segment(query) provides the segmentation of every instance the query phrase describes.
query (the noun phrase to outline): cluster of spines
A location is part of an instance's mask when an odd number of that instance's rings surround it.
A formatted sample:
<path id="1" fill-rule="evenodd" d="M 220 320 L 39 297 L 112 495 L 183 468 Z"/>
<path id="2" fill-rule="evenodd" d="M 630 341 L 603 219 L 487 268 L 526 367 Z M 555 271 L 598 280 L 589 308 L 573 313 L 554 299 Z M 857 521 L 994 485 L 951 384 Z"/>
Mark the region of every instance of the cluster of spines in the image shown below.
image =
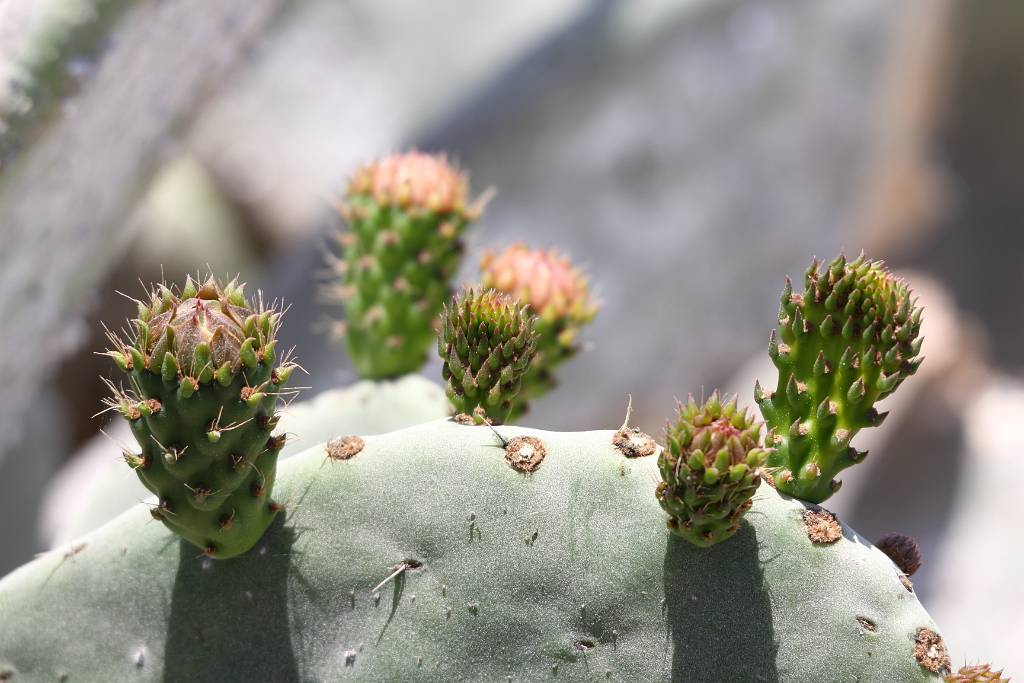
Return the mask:
<path id="1" fill-rule="evenodd" d="M 772 333 L 768 352 L 780 375 L 774 392 L 755 385 L 755 398 L 769 427 L 775 431 L 775 451 L 769 461 L 777 489 L 795 497 L 821 503 L 841 486 L 835 476 L 843 469 L 861 461 L 867 454 L 850 446 L 851 439 L 863 427 L 880 425 L 886 416 L 875 409 L 873 404 L 889 395 L 919 367 L 921 309 L 917 308 L 906 283 L 892 275 L 880 261 L 871 261 L 862 256 L 850 263 L 841 255 L 823 268 L 816 260 L 806 272 L 804 292 L 795 294 L 788 278 L 782 295 L 778 331 Z"/>
<path id="2" fill-rule="evenodd" d="M 979 664 L 977 665 L 966 665 L 960 668 L 957 672 L 949 674 L 945 679 L 946 683 L 1010 683 L 1010 679 L 1002 676 L 1002 670 L 994 671 L 989 664 Z"/>
<path id="3" fill-rule="evenodd" d="M 468 225 L 480 215 L 485 201 L 470 202 L 467 178 L 442 157 L 413 152 L 384 158 L 365 165 L 354 174 L 339 210 L 349 229 L 339 234 L 340 256 L 328 255 L 335 283 L 326 289 L 329 296 L 344 306 L 346 319 L 340 328 L 357 371 L 364 377 L 378 379 L 397 377 L 418 370 L 425 360 L 435 333 L 437 317 L 443 303 L 451 294 L 450 282 L 458 268 L 463 250 L 461 238 Z"/>
<path id="4" fill-rule="evenodd" d="M 510 414 L 510 420 L 528 411 L 528 401 L 542 395 L 556 385 L 554 370 L 580 350 L 579 335 L 582 327 L 594 319 L 599 307 L 590 293 L 586 277 L 564 256 L 553 250 L 533 250 L 522 244 L 514 244 L 498 254 L 490 251 L 484 254 L 480 265 L 483 288 L 493 288 L 514 298 L 531 309 L 537 316 L 538 345 L 534 357 L 523 378 L 521 391 Z"/>
<path id="5" fill-rule="evenodd" d="M 443 307 L 437 350 L 443 361 L 442 371 L 448 397 L 458 412 L 499 424 L 505 420 L 521 387 L 522 378 L 535 352 L 537 341 L 536 318 L 528 309 L 509 297 L 493 290 L 477 291 L 470 289 L 462 292 Z"/>
<path id="6" fill-rule="evenodd" d="M 190 278 L 179 293 L 161 284 L 150 293 L 149 302 L 139 302 L 139 312 L 127 341 L 110 333 L 113 348 L 106 353 L 129 378 L 130 389 L 114 387 L 109 404 L 127 419 L 140 446 L 140 452 L 125 451 L 124 459 L 160 501 L 151 514 L 211 557 L 224 558 L 244 552 L 257 542 L 282 506 L 269 500 L 278 455 L 285 438 L 271 434 L 279 421 L 274 411 L 295 364 L 287 360 L 276 366 L 276 334 L 282 314 L 275 307 L 249 306 L 241 286 L 234 281 L 222 287 L 212 277 L 200 286 Z"/>
<path id="7" fill-rule="evenodd" d="M 739 409 L 735 398 L 724 403 L 716 391 L 702 406 L 689 397 L 687 404 L 680 404 L 677 418 L 666 430 L 667 448 L 660 454 L 658 463 L 662 479 L 656 490 L 656 498 L 669 516 L 668 528 L 697 546 L 706 547 L 725 541 L 739 530 L 742 518 L 752 505 L 751 499 L 760 482 L 761 470 L 770 452 L 761 446 L 761 423 L 755 421 L 749 411 Z"/>

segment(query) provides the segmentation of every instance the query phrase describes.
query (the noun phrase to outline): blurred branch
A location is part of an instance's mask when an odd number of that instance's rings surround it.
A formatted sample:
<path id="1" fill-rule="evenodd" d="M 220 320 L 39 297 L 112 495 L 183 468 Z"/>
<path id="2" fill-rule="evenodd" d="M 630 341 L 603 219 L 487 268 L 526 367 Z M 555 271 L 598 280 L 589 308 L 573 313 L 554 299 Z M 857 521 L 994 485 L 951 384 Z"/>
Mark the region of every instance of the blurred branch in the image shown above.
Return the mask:
<path id="1" fill-rule="evenodd" d="M 286 0 L 165 0 L 142 5 L 124 17 L 112 34 L 106 54 L 74 98 L 65 103 L 62 115 L 43 129 L 31 148 L 23 149 L 0 186 L 0 320 L 5 321 L 0 341 L 0 375 L 16 400 L 6 401 L 0 411 L 0 454 L 13 443 L 25 412 L 31 409 L 35 393 L 75 336 L 81 309 L 126 245 L 125 219 L 160 164 L 166 148 L 244 57 L 246 49 L 265 31 Z"/>

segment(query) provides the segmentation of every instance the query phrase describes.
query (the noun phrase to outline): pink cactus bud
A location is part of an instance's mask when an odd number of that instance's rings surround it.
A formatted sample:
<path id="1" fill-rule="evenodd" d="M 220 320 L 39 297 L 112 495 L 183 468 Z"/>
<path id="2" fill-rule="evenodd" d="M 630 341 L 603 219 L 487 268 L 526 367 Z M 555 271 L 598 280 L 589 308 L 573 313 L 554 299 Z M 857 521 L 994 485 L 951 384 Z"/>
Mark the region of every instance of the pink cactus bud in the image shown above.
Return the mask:
<path id="1" fill-rule="evenodd" d="M 588 322 L 596 314 L 597 306 L 590 295 L 587 279 L 565 257 L 553 251 L 532 250 L 522 244 L 516 244 L 498 254 L 488 251 L 481 261 L 483 285 L 511 295 L 530 307 L 544 320 L 568 319 L 576 323 Z"/>
<path id="2" fill-rule="evenodd" d="M 413 152 L 386 157 L 366 164 L 357 171 L 350 182 L 349 194 L 369 194 L 380 204 L 419 208 L 437 212 L 464 211 L 466 207 L 468 184 L 466 176 L 450 165 L 444 157 Z"/>

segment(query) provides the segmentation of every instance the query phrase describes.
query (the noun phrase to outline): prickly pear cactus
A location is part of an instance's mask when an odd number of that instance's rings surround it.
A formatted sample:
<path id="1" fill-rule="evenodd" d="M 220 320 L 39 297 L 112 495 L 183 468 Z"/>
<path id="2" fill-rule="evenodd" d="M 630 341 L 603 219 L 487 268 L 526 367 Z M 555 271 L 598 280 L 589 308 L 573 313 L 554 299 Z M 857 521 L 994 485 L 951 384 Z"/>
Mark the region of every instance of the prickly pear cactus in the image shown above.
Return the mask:
<path id="1" fill-rule="evenodd" d="M 544 394 L 556 385 L 554 372 L 557 367 L 580 351 L 580 329 L 594 319 L 599 307 L 589 291 L 589 284 L 581 272 L 571 264 L 567 258 L 554 251 L 532 250 L 522 244 L 516 244 L 499 253 L 487 251 L 481 261 L 481 280 L 484 288 L 492 288 L 513 297 L 521 303 L 529 306 L 537 316 L 536 330 L 538 334 L 537 350 L 522 379 L 522 388 L 514 403 L 508 419 L 513 420 L 528 411 L 528 402 Z"/>
<path id="2" fill-rule="evenodd" d="M 152 290 L 149 302 L 139 302 L 139 313 L 129 342 L 110 334 L 115 348 L 107 352 L 126 375 L 131 388 L 113 387 L 110 405 L 128 419 L 141 451 L 124 453 L 124 459 L 159 501 L 150 514 L 211 557 L 228 558 L 246 551 L 254 545 L 282 507 L 269 498 L 274 481 L 277 457 L 286 439 L 272 434 L 277 425 L 276 407 L 294 365 L 287 361 L 277 365 L 276 338 L 281 312 L 249 302 L 235 281 L 222 287 L 212 277 L 199 287 L 190 279 L 179 292 L 162 285 Z"/>
<path id="3" fill-rule="evenodd" d="M 482 212 L 484 201 L 470 202 L 467 178 L 441 157 L 412 152 L 375 161 L 358 170 L 339 209 L 350 229 L 339 236 L 341 257 L 328 257 L 339 283 L 327 291 L 344 305 L 346 319 L 341 328 L 355 367 L 362 377 L 371 379 L 394 378 L 420 369 L 435 338 L 436 320 L 442 303 L 450 293 L 450 282 L 459 265 L 463 248 L 460 239 L 468 224 Z"/>
<path id="4" fill-rule="evenodd" d="M 735 398 L 724 403 L 716 391 L 704 404 L 698 405 L 691 396 L 686 404 L 680 405 L 677 419 L 668 427 L 667 448 L 660 456 L 658 462 L 662 479 L 656 490 L 656 496 L 669 516 L 667 527 L 695 545 L 707 547 L 726 540 L 739 531 L 742 518 L 752 505 L 751 499 L 761 480 L 761 469 L 768 456 L 768 450 L 761 447 L 762 424 L 753 420 L 747 411 L 739 409 Z"/>
<path id="5" fill-rule="evenodd" d="M 835 477 L 842 470 L 862 460 L 868 454 L 849 445 L 860 428 L 880 425 L 886 415 L 875 410 L 874 404 L 889 395 L 919 367 L 921 309 L 917 308 L 906 283 L 892 275 L 880 261 L 870 261 L 863 255 L 850 263 L 842 255 L 823 267 L 816 260 L 806 272 L 804 292 L 795 294 L 788 278 L 780 301 L 778 336 L 773 330 L 768 353 L 779 371 L 777 388 L 773 393 L 756 386 L 755 397 L 768 426 L 776 433 L 768 465 L 774 469 L 774 485 L 781 491 L 804 500 L 822 503 L 842 485 Z"/>
<path id="6" fill-rule="evenodd" d="M 444 307 L 437 347 L 443 362 L 442 371 L 448 397 L 458 413 L 474 417 L 477 422 L 488 421 L 499 425 L 506 419 L 521 388 L 522 379 L 531 361 L 537 345 L 536 318 L 519 302 L 494 290 L 478 292 L 470 289 L 463 292 Z"/>
<path id="7" fill-rule="evenodd" d="M 394 433 L 351 441 L 345 459 L 332 459 L 319 447 L 280 463 L 276 493 L 288 506 L 253 550 L 235 559 L 214 562 L 152 521 L 140 505 L 70 548 L 45 555 L 0 581 L 0 671 L 17 680 L 130 680 L 595 681 L 941 681 L 949 660 L 937 628 L 887 557 L 833 519 L 825 541 L 811 541 L 807 517 L 817 510 L 762 485 L 735 536 L 711 548 L 699 548 L 667 530 L 653 490 L 658 477 L 657 456 L 626 457 L 614 432 L 556 433 L 507 427 L 467 426 L 443 420 Z M 527 450 L 536 465 L 528 475 L 515 467 Z"/>

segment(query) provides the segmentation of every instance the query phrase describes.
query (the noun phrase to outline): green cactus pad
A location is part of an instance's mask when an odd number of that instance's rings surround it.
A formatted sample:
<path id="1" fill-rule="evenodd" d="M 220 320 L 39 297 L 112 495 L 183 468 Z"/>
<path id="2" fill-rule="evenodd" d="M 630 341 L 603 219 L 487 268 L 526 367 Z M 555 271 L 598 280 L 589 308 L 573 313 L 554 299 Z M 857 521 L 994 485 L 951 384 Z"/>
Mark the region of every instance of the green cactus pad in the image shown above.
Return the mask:
<path id="1" fill-rule="evenodd" d="M 736 399 L 723 403 L 716 391 L 703 405 L 698 405 L 691 396 L 686 404 L 680 404 L 678 417 L 667 429 L 667 449 L 663 450 L 658 461 L 662 480 L 656 490 L 656 496 L 664 510 L 669 514 L 668 528 L 697 546 L 708 547 L 724 541 L 739 531 L 742 518 L 752 505 L 751 499 L 760 482 L 760 469 L 767 459 L 768 451 L 760 446 L 761 423 L 754 421 L 748 413 L 738 409 Z"/>
<path id="2" fill-rule="evenodd" d="M 354 175 L 339 211 L 350 229 L 339 236 L 341 257 L 328 257 L 339 283 L 327 291 L 344 306 L 346 319 L 341 328 L 354 364 L 361 377 L 372 379 L 395 378 L 418 370 L 424 363 L 436 333 L 436 320 L 441 307 L 451 292 L 450 282 L 458 268 L 463 250 L 461 238 L 468 224 L 477 218 L 483 207 L 482 200 L 469 205 L 467 179 L 441 157 L 412 153 L 388 157 L 364 166 Z"/>
<path id="3" fill-rule="evenodd" d="M 150 510 L 153 517 L 213 558 L 228 558 L 246 551 L 258 541 L 281 507 L 268 498 L 274 482 L 277 456 L 286 439 L 271 435 L 278 421 L 274 411 L 293 366 L 287 361 L 276 367 L 275 337 L 281 313 L 247 303 L 240 286 L 233 282 L 223 288 L 212 278 L 199 287 L 191 279 L 179 293 L 162 285 L 152 291 L 150 302 L 141 302 L 130 344 L 111 334 L 115 348 L 107 353 L 127 375 L 130 387 L 126 390 L 110 384 L 114 394 L 108 403 L 128 420 L 141 451 L 124 453 L 125 462 L 132 467 L 145 487 L 158 496 L 158 504 Z"/>
<path id="4" fill-rule="evenodd" d="M 481 280 L 484 288 L 492 288 L 513 297 L 522 304 L 528 305 L 537 316 L 536 330 L 538 334 L 537 350 L 523 378 L 521 390 L 514 403 L 507 420 L 512 421 L 528 411 L 528 402 L 543 395 L 556 385 L 554 373 L 557 367 L 580 351 L 579 337 L 582 327 L 593 320 L 598 310 L 598 305 L 590 294 L 586 277 L 563 256 L 554 251 L 532 250 L 522 244 L 516 244 L 499 253 L 486 252 L 481 261 Z"/>
<path id="5" fill-rule="evenodd" d="M 806 505 L 761 486 L 739 532 L 728 542 L 708 549 L 697 548 L 665 529 L 664 514 L 652 495 L 658 472 L 655 457 L 628 458 L 612 445 L 615 432 L 557 433 L 497 426 L 509 446 L 518 437 L 532 437 L 544 446 L 545 458 L 530 475 L 511 468 L 492 429 L 441 421 L 367 439 L 361 452 L 346 461 L 327 460 L 319 447 L 281 463 L 276 491 L 292 504 L 251 552 L 229 561 L 211 562 L 149 520 L 147 509 L 138 506 L 65 551 L 49 553 L 0 581 L 0 670 L 13 672 L 12 680 L 125 681 L 529 681 L 895 681 L 910 683 L 943 680 L 919 664 L 914 651 L 918 632 L 939 632 L 889 559 L 847 528 L 836 542 L 820 546 L 809 541 L 803 522 Z"/>
<path id="6" fill-rule="evenodd" d="M 437 341 L 439 354 L 443 361 L 442 371 L 448 397 L 458 413 L 476 416 L 478 421 L 487 420 L 498 425 L 504 422 L 521 387 L 522 378 L 535 352 L 537 343 L 536 318 L 515 300 L 494 290 L 479 292 L 467 289 L 443 307 L 441 329 Z"/>
<path id="7" fill-rule="evenodd" d="M 862 460 L 868 453 L 851 448 L 850 441 L 861 428 L 880 425 L 884 417 L 873 405 L 890 394 L 919 367 L 921 309 L 916 307 L 906 284 L 892 275 L 880 261 L 869 261 L 863 256 L 849 263 L 842 255 L 823 268 L 815 261 L 805 274 L 805 292 L 796 295 L 788 278 L 781 299 L 778 334 L 773 331 L 768 351 L 779 372 L 777 389 L 773 392 L 755 386 L 755 398 L 770 429 L 774 430 L 774 450 L 768 462 L 777 489 L 806 501 L 823 502 L 841 485 L 835 477 L 842 470 Z"/>

